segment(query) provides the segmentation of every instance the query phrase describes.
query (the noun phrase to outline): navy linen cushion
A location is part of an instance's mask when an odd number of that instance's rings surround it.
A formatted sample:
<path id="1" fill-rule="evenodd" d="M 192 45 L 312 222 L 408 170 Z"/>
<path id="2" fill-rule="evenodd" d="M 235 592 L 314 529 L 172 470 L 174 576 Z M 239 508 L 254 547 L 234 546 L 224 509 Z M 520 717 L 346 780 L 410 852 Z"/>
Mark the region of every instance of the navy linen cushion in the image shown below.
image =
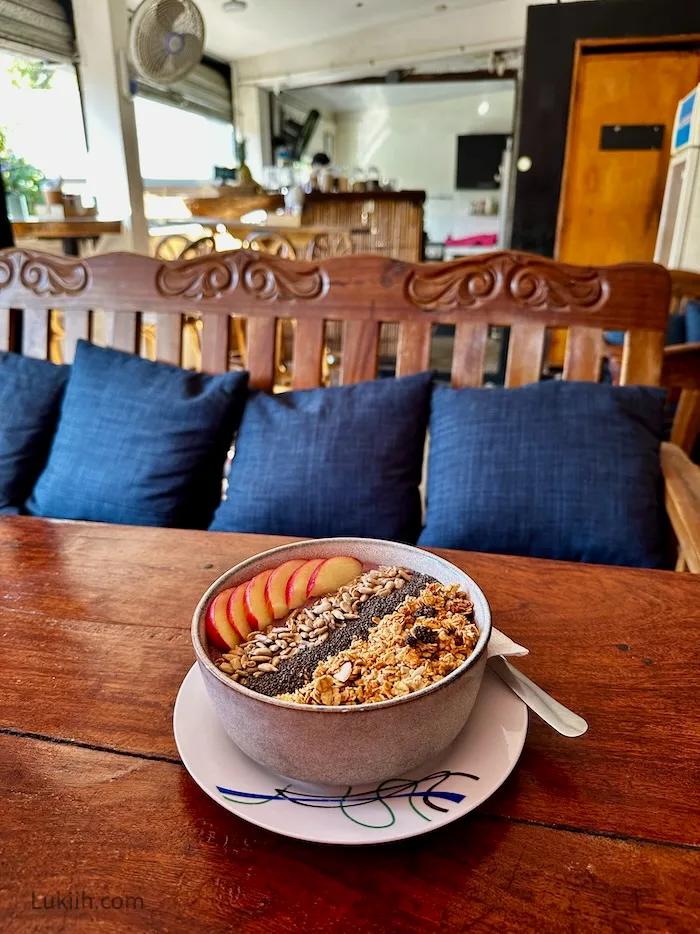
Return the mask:
<path id="1" fill-rule="evenodd" d="M 236 442 L 226 499 L 219 508 L 211 528 L 218 531 L 241 531 L 314 537 L 341 536 L 374 537 L 415 542 L 420 531 L 421 519 L 419 488 L 432 378 L 430 373 L 396 379 L 387 379 L 347 386 L 294 392 L 272 396 L 260 393 L 253 395 L 247 404 Z"/>
<path id="2" fill-rule="evenodd" d="M 693 343 L 700 342 L 700 302 L 695 301 L 691 301 L 687 303 L 686 316 L 686 337 L 687 341 Z"/>
<path id="3" fill-rule="evenodd" d="M 659 449 L 663 423 L 664 392 L 656 389 L 552 381 L 513 389 L 472 390 L 437 387 L 432 398 L 426 524 L 419 545 L 641 567 L 663 567 L 663 515 Z"/>
<path id="4" fill-rule="evenodd" d="M 70 368 L 16 354 L 2 352 L 0 356 L 0 514 L 17 513 L 29 495 L 46 462 L 59 416 L 61 402 Z"/>
<path id="5" fill-rule="evenodd" d="M 33 515 L 128 524 L 207 528 L 221 496 L 223 465 L 246 399 L 248 373 L 241 372 L 210 376 L 148 361 L 132 355 L 99 347 L 80 341 L 62 407 L 61 418 L 46 468 L 38 481 L 26 508 Z"/>

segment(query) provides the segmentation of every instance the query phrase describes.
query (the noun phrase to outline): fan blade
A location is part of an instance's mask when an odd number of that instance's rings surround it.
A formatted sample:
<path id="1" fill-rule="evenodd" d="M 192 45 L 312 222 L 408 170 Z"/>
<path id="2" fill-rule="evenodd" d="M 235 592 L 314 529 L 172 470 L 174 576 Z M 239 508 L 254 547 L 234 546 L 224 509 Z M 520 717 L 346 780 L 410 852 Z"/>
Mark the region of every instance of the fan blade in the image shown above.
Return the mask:
<path id="1" fill-rule="evenodd" d="M 179 0 L 161 0 L 154 9 L 155 18 L 159 26 L 163 29 L 166 34 L 173 31 L 179 17 L 186 13 L 187 9 L 186 5 Z"/>

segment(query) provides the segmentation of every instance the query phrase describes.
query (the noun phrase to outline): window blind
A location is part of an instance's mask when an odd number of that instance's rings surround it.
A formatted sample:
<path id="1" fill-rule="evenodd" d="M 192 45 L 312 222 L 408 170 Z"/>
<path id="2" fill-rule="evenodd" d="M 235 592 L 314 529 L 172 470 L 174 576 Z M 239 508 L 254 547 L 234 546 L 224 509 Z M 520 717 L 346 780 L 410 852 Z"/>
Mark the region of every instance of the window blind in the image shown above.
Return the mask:
<path id="1" fill-rule="evenodd" d="M 0 0 L 0 45 L 44 58 L 55 60 L 74 61 L 76 52 L 75 40 L 72 24 L 66 11 L 67 7 L 58 0 Z"/>
<path id="2" fill-rule="evenodd" d="M 229 69 L 216 67 L 203 61 L 181 81 L 169 87 L 161 87 L 152 84 L 143 78 L 137 76 L 135 80 L 137 93 L 142 96 L 165 103 L 182 107 L 205 116 L 221 120 L 228 123 L 232 123 L 232 95 Z"/>

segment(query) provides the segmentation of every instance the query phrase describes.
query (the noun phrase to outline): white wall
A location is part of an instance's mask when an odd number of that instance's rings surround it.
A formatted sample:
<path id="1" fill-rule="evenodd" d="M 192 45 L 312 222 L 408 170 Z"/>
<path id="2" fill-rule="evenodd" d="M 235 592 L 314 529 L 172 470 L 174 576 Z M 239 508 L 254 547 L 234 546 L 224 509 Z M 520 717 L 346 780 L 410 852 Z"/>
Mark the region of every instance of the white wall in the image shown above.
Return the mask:
<path id="1" fill-rule="evenodd" d="M 310 162 L 314 154 L 326 150 L 325 141 L 329 135 L 332 142 L 329 155 L 333 161 L 337 157 L 336 124 L 336 117 L 334 113 L 316 106 L 315 109 L 319 110 L 320 119 L 304 154 L 304 162 Z M 280 101 L 284 107 L 285 113 L 298 122 L 303 123 L 309 111 L 313 106 L 297 98 L 293 92 L 283 92 L 280 96 Z"/>
<path id="2" fill-rule="evenodd" d="M 336 114 L 336 162 L 347 168 L 377 166 L 382 176 L 396 179 L 400 188 L 425 190 L 427 194 L 426 209 L 426 229 L 431 240 L 442 241 L 450 234 L 456 237 L 497 231 L 497 217 L 472 217 L 467 214 L 467 205 L 471 200 L 498 193 L 459 191 L 455 190 L 457 136 L 474 133 L 512 133 L 514 113 L 514 90 L 500 90 L 483 94 L 468 94 L 461 98 L 354 112 Z M 479 104 L 485 100 L 489 103 L 488 113 L 482 116 L 478 112 Z"/>
<path id="3" fill-rule="evenodd" d="M 127 10 L 122 0 L 74 0 L 73 5 L 82 89 L 85 124 L 89 147 L 88 162 L 90 188 L 96 196 L 101 218 L 122 220 L 125 228 L 123 241 L 127 248 L 145 254 L 148 249 L 148 235 L 143 202 L 143 191 L 133 102 L 123 94 L 120 60 L 125 53 L 128 42 Z M 113 241 L 109 246 L 117 248 Z"/>

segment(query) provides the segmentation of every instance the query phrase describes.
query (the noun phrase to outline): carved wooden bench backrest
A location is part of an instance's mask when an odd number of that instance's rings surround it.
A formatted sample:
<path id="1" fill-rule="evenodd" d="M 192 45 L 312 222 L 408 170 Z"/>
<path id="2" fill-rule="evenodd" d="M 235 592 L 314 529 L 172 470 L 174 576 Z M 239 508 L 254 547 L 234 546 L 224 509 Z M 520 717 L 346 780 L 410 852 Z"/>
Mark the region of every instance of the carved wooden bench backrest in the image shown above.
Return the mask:
<path id="1" fill-rule="evenodd" d="M 18 309 L 23 309 L 21 351 L 36 357 L 48 356 L 49 309 L 64 310 L 63 358 L 72 360 L 77 338 L 91 338 L 93 314 L 100 309 L 104 344 L 136 353 L 143 313 L 155 314 L 157 358 L 163 361 L 181 364 L 183 315 L 201 314 L 202 370 L 219 373 L 227 368 L 231 315 L 247 318 L 247 364 L 253 386 L 268 389 L 273 385 L 277 319 L 295 319 L 293 387 L 308 388 L 320 385 L 325 321 L 344 321 L 342 382 L 350 383 L 375 377 L 381 323 L 399 323 L 396 375 L 411 374 L 428 368 L 433 324 L 456 325 L 451 375 L 454 386 L 481 386 L 489 325 L 510 327 L 506 384 L 513 387 L 540 379 L 547 327 L 569 327 L 564 378 L 596 381 L 600 371 L 603 329 L 626 331 L 621 383 L 659 384 L 671 283 L 665 269 L 649 263 L 606 267 L 576 267 L 517 252 L 499 252 L 442 263 L 413 265 L 372 255 L 357 255 L 316 262 L 294 262 L 251 251 L 219 253 L 186 261 L 164 261 L 133 254 L 112 254 L 77 260 L 14 249 L 0 252 L 0 349 L 10 348 Z"/>

